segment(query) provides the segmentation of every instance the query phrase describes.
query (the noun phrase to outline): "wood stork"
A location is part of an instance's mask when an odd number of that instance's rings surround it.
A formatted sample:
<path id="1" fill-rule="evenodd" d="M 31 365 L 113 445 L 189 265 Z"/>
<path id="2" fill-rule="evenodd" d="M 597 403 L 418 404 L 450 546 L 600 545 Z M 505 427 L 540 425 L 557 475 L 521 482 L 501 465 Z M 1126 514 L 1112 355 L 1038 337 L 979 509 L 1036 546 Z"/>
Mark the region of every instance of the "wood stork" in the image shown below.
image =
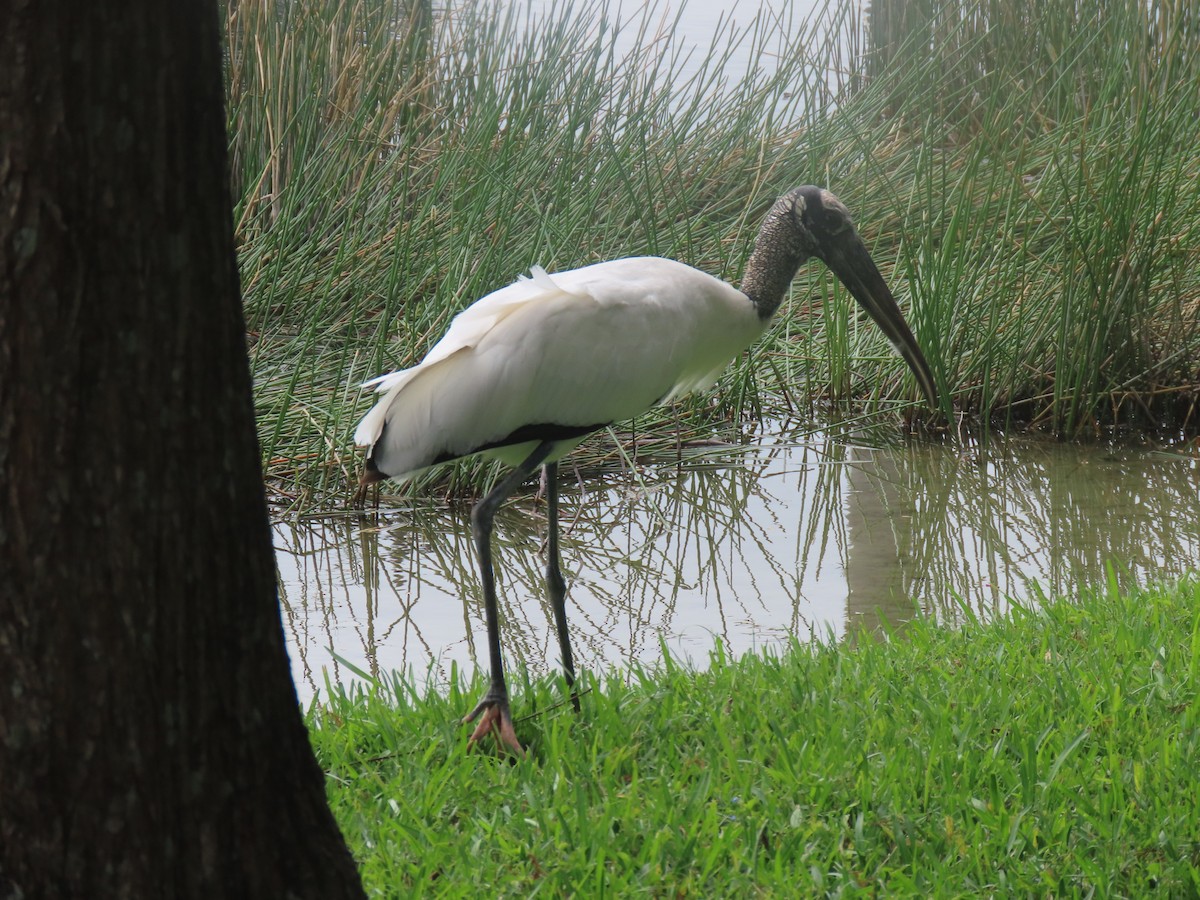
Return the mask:
<path id="1" fill-rule="evenodd" d="M 846 207 L 825 188 L 806 186 L 793 189 L 774 202 L 761 227 L 739 290 L 690 266 L 664 258 L 641 257 L 617 259 L 551 275 L 537 267 L 526 277 L 477 301 L 454 319 L 448 331 L 419 364 L 366 382 L 383 396 L 356 427 L 355 442 L 368 448 L 355 504 L 362 504 L 369 484 L 408 475 L 437 464 L 482 452 L 514 467 L 472 510 L 472 525 L 484 595 L 490 662 L 490 688 L 463 722 L 480 719 L 470 739 L 475 742 L 492 730 L 499 741 L 521 754 L 511 717 L 501 650 L 491 547 L 494 514 L 511 493 L 541 465 L 546 471 L 549 537 L 546 579 L 568 686 L 575 682 L 558 542 L 557 462 L 591 432 L 636 416 L 653 406 L 711 385 L 731 361 L 765 331 L 800 265 L 812 256 L 823 260 L 884 332 L 911 368 L 930 406 L 937 407 L 937 391 L 927 363 L 889 289 L 855 229 Z"/>

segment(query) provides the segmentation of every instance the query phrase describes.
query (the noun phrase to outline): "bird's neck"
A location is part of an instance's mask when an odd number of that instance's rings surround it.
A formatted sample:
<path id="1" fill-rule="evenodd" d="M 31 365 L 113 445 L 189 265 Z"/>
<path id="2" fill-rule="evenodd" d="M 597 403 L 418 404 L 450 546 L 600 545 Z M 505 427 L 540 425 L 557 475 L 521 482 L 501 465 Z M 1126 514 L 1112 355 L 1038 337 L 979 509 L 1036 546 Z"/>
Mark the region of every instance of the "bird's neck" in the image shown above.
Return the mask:
<path id="1" fill-rule="evenodd" d="M 782 203 L 778 203 L 769 213 L 758 235 L 743 276 L 741 290 L 751 299 L 761 320 L 765 322 L 773 316 L 781 304 L 799 267 L 807 258 L 797 241 L 786 209 L 782 208 Z"/>

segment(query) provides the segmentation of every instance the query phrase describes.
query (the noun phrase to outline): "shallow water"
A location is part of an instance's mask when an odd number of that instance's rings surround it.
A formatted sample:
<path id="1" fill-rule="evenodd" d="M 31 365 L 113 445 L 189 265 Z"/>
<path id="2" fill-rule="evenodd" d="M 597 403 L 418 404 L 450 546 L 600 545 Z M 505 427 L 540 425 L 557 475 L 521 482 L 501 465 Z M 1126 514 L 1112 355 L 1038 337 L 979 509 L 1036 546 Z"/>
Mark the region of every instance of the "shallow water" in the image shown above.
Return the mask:
<path id="1" fill-rule="evenodd" d="M 1167 578 L 1200 567 L 1200 457 L 1181 453 L 1000 440 L 966 446 L 910 441 L 886 447 L 816 434 L 770 446 L 708 453 L 698 458 L 595 473 L 578 481 L 567 459 L 562 468 L 563 561 L 577 665 L 595 670 L 657 661 L 662 648 L 702 666 L 717 639 L 735 653 L 903 621 L 920 609 L 953 620 L 969 609 L 983 618 L 1040 597 L 1105 583 L 1110 571 L 1122 582 Z M 469 534 L 469 504 L 429 497 L 360 516 L 312 517 L 274 525 L 283 608 L 297 688 L 305 700 L 330 681 L 354 680 L 353 667 L 373 675 L 399 668 L 442 683 L 454 664 L 468 671 L 486 663 L 486 633 Z M 556 667 L 558 654 L 542 583 L 545 508 L 532 485 L 497 518 L 497 575 L 506 659 L 540 673 Z"/>

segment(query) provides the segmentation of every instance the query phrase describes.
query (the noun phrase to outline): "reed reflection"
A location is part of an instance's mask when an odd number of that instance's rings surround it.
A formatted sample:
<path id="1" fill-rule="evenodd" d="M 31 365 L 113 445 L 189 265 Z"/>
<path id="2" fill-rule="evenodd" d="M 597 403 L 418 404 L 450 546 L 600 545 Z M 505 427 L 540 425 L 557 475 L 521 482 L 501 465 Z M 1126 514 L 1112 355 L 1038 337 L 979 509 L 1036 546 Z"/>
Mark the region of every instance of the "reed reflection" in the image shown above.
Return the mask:
<path id="1" fill-rule="evenodd" d="M 563 549 L 572 633 L 580 666 L 596 669 L 656 661 L 663 647 L 702 666 L 716 638 L 733 653 L 855 630 L 903 623 L 919 607 L 941 617 L 958 617 L 964 604 L 984 618 L 1006 609 L 1009 597 L 1030 598 L 1033 580 L 1051 595 L 1105 582 L 1110 564 L 1119 579 L 1144 581 L 1194 568 L 1200 556 L 1200 529 L 1193 510 L 1200 492 L 1200 463 L 1192 456 L 1009 442 L 951 447 L 918 442 L 883 448 L 819 436 L 802 441 L 674 461 L 580 473 L 576 487 L 562 491 Z M 333 682 L 355 677 L 337 656 L 374 677 L 397 668 L 443 683 L 455 665 L 473 669 L 486 634 L 470 535 L 469 504 L 427 501 L 386 508 L 378 516 L 309 518 L 275 525 L 285 622 L 301 695 L 324 689 L 324 668 Z M 542 584 L 545 508 L 530 491 L 503 510 L 497 521 L 497 582 L 502 602 L 504 647 L 509 660 L 539 673 L 556 668 L 557 648 Z"/>

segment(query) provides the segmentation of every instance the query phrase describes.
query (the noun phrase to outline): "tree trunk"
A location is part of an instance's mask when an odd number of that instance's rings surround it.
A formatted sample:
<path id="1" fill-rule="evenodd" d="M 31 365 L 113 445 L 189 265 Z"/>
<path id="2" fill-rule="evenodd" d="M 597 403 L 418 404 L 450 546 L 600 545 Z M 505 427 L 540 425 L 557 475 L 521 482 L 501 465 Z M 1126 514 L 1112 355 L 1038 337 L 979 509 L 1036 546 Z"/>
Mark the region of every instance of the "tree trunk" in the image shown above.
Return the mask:
<path id="1" fill-rule="evenodd" d="M 214 3 L 137 1 L 67 4 L 0 0 L 0 581 L 0 897 L 362 897 L 357 871 L 325 801 L 323 775 L 312 756 L 292 685 L 276 599 L 274 568 L 256 441 L 227 182 L 218 18 Z"/>

